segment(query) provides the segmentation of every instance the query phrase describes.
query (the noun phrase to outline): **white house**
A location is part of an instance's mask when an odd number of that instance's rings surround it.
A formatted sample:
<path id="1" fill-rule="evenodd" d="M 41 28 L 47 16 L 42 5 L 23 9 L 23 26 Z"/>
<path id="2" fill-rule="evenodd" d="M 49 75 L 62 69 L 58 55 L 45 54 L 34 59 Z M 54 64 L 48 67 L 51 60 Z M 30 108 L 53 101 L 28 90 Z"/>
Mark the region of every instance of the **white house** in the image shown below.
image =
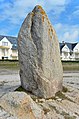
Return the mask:
<path id="1" fill-rule="evenodd" d="M 77 61 L 78 59 L 79 61 L 79 43 L 76 43 L 78 44 L 74 47 L 73 51 L 73 55 Z"/>
<path id="2" fill-rule="evenodd" d="M 18 59 L 18 55 L 17 44 L 17 38 L 15 37 L 5 36 L 1 36 L 0 34 L 0 59 L 6 59 L 17 60 Z"/>
<path id="3" fill-rule="evenodd" d="M 70 58 L 70 50 L 66 44 L 65 44 L 63 48 L 62 49 L 62 55 L 61 56 L 63 61 L 65 59 L 66 60 Z"/>
<path id="4" fill-rule="evenodd" d="M 71 61 L 69 60 L 74 61 L 78 61 L 79 59 L 79 43 L 70 43 L 64 42 L 66 43 L 63 42 L 61 43 L 60 44 L 60 52 L 61 60 L 65 60 L 64 61 L 66 60 L 69 61 L 67 60 Z"/>
<path id="5" fill-rule="evenodd" d="M 0 35 L 0 59 L 7 59 L 14 60 L 18 60 L 18 51 L 17 48 L 18 50 L 17 43 L 17 38 L 15 37 L 8 36 L 4 36 Z M 61 60 L 66 61 L 71 61 L 69 60 L 74 61 L 79 61 L 79 43 L 71 43 L 63 42 L 58 44 L 60 44 L 60 54 Z"/>

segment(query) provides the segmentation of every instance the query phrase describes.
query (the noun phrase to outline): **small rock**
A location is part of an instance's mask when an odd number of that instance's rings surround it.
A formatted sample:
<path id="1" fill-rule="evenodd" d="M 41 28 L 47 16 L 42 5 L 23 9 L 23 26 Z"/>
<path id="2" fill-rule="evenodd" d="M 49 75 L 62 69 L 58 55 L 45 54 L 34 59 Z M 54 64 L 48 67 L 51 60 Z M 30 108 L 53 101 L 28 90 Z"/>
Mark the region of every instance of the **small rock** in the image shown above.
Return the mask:
<path id="1" fill-rule="evenodd" d="M 48 101 L 52 101 L 52 99 L 48 99 Z"/>
<path id="2" fill-rule="evenodd" d="M 36 99 L 35 101 L 37 104 L 38 100 L 38 99 Z"/>
<path id="3" fill-rule="evenodd" d="M 42 102 L 41 103 L 45 102 L 45 99 L 38 99 L 38 102 Z"/>
<path id="4" fill-rule="evenodd" d="M 59 98 L 58 100 L 57 98 L 57 101 L 61 101 L 63 100 Z"/>
<path id="5" fill-rule="evenodd" d="M 44 113 L 38 105 L 32 100 L 30 96 L 23 92 L 11 92 L 9 93 L 4 95 L 0 100 L 0 106 L 6 110 L 4 111 L 6 111 L 17 118 L 18 119 L 44 119 Z"/>

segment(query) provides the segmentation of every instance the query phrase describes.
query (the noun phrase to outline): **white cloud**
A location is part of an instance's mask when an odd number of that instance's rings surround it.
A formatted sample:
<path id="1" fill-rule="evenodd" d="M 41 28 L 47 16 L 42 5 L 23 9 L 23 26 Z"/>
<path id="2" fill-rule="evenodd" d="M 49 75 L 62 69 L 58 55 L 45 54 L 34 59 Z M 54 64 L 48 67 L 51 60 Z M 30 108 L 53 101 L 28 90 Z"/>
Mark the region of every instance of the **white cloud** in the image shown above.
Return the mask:
<path id="1" fill-rule="evenodd" d="M 9 30 L 3 28 L 3 29 L 0 30 L 0 36 L 2 34 L 3 35 L 8 34 L 8 32 Z"/>
<path id="2" fill-rule="evenodd" d="M 14 0 L 10 3 L 11 2 L 2 2 L 4 3 L 0 5 L 0 12 L 1 10 L 0 18 L 0 22 L 4 22 L 2 21 L 6 20 L 6 22 L 9 22 L 11 26 L 12 27 L 6 30 L 4 29 L 6 28 L 0 29 L 0 34 L 8 34 L 10 31 L 11 30 L 15 28 L 16 26 L 20 26 L 22 22 L 28 13 L 31 12 L 34 7 L 35 6 L 39 4 L 40 5 L 44 8 L 47 13 L 50 13 L 52 10 L 54 15 L 52 16 L 55 17 L 53 16 L 58 17 L 62 12 L 66 10 L 66 5 L 70 3 L 69 2 L 72 0 L 45 0 L 47 1 L 43 0 L 31 0 L 33 1 L 29 0 Z M 63 41 L 72 42 L 76 42 L 78 40 L 79 36 L 79 26 L 73 25 L 72 26 L 65 24 L 57 23 L 59 24 L 56 24 L 54 25 L 58 35 L 59 40 L 61 41 L 65 40 Z M 78 10 L 79 7 L 77 7 L 75 12 L 74 13 L 74 14 L 78 14 L 79 11 Z M 0 2 L 3 1 L 5 0 L 1 0 Z"/>
<path id="3" fill-rule="evenodd" d="M 62 27 L 62 24 L 60 23 L 56 24 L 55 23 L 55 27 L 58 32 Z"/>
<path id="4" fill-rule="evenodd" d="M 76 16 L 79 17 L 79 8 L 78 10 L 74 11 L 72 15 L 72 16 Z"/>
<path id="5" fill-rule="evenodd" d="M 68 2 L 69 1 L 71 0 L 45 0 L 47 1 L 43 0 L 38 1 L 40 0 L 31 0 L 33 1 L 27 0 L 14 0 L 12 3 L 8 2 L 3 2 L 3 4 L 1 4 L 0 9 L 2 9 L 2 14 L 0 16 L 1 20 L 0 21 L 7 20 L 13 24 L 18 24 L 22 21 L 20 20 L 23 20 L 29 12 L 33 9 L 35 5 L 39 4 L 42 5 L 45 10 L 45 11 L 50 12 L 52 9 L 54 13 L 58 15 L 63 11 L 65 10 L 65 6 Z"/>
<path id="6" fill-rule="evenodd" d="M 62 41 L 69 42 L 78 42 L 79 40 L 79 26 L 75 25 L 70 25 L 58 23 L 59 24 L 55 24 L 56 31 L 58 35 L 59 41 L 62 42 Z"/>
<path id="7" fill-rule="evenodd" d="M 67 4 L 72 0 L 46 0 L 45 4 L 46 2 L 50 5 L 55 6 L 57 5 L 58 6 L 62 6 Z"/>
<path id="8" fill-rule="evenodd" d="M 79 32 L 76 30 L 71 33 L 69 32 L 65 32 L 63 35 L 64 40 L 67 41 L 72 41 L 76 40 L 79 36 Z"/>
<path id="9" fill-rule="evenodd" d="M 79 17 L 79 6 L 76 6 L 75 9 L 71 15 L 71 17 Z"/>

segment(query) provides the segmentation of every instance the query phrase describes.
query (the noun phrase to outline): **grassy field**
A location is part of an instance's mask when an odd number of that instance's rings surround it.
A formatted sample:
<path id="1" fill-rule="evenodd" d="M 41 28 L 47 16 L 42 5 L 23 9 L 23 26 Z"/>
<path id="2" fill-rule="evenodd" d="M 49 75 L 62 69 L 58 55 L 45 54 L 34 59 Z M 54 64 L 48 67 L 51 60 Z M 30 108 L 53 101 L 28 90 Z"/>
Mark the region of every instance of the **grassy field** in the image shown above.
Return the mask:
<path id="1" fill-rule="evenodd" d="M 18 70 L 19 68 L 19 62 L 17 61 L 0 61 L 0 69 L 4 68 L 9 69 L 13 69 L 16 70 L 14 69 Z"/>
<path id="2" fill-rule="evenodd" d="M 17 69 L 15 70 L 19 69 L 19 62 L 17 61 L 0 61 L 0 68 L 6 68 L 13 69 Z M 63 68 L 64 71 L 71 70 L 77 70 L 78 72 L 79 68 L 79 61 L 74 62 L 64 61 L 66 62 L 62 62 Z"/>
<path id="3" fill-rule="evenodd" d="M 64 71 L 69 70 L 73 70 L 78 71 L 79 69 L 79 61 L 64 61 L 63 63 L 62 61 L 63 69 Z"/>

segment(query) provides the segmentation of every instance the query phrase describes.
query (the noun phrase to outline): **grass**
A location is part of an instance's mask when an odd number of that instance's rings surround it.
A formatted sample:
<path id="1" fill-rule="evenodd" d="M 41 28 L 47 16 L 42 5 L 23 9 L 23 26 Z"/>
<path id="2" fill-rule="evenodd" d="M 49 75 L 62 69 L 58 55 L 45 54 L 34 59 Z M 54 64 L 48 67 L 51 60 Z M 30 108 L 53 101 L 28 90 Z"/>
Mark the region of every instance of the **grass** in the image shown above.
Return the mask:
<path id="1" fill-rule="evenodd" d="M 22 87 L 21 85 L 20 87 L 19 87 L 14 91 L 25 92 L 27 91 L 23 88 Z"/>
<path id="2" fill-rule="evenodd" d="M 64 86 L 63 85 L 62 92 L 66 93 L 67 91 L 68 93 L 68 88 L 67 88 Z"/>
<path id="3" fill-rule="evenodd" d="M 55 94 L 56 97 L 57 95 L 60 99 L 65 100 L 65 99 L 71 101 L 69 102 L 73 102 L 73 103 L 75 102 L 68 97 L 64 95 L 66 94 L 62 94 L 64 93 L 59 91 Z"/>
<path id="4" fill-rule="evenodd" d="M 72 70 L 78 71 L 79 69 L 79 61 L 62 61 L 63 70 L 65 71 L 69 70 L 73 71 Z"/>
<path id="5" fill-rule="evenodd" d="M 59 91 L 60 92 L 58 92 L 54 95 L 57 96 L 61 99 L 66 99 L 68 98 L 64 95 L 66 94 L 63 94 L 63 93 Z"/>
<path id="6" fill-rule="evenodd" d="M 19 69 L 19 62 L 17 61 L 0 61 L 0 69 L 4 68 L 7 69 L 17 69 L 15 70 Z"/>
<path id="7" fill-rule="evenodd" d="M 62 61 L 63 70 L 66 71 L 71 71 L 69 70 L 73 71 L 72 70 L 78 71 L 79 69 L 79 61 Z M 11 61 L 7 61 L 3 60 L 5 61 L 0 61 L 0 68 L 12 69 L 10 68 L 15 69 L 19 69 L 19 62 L 17 61 L 13 61 L 9 60 Z"/>

